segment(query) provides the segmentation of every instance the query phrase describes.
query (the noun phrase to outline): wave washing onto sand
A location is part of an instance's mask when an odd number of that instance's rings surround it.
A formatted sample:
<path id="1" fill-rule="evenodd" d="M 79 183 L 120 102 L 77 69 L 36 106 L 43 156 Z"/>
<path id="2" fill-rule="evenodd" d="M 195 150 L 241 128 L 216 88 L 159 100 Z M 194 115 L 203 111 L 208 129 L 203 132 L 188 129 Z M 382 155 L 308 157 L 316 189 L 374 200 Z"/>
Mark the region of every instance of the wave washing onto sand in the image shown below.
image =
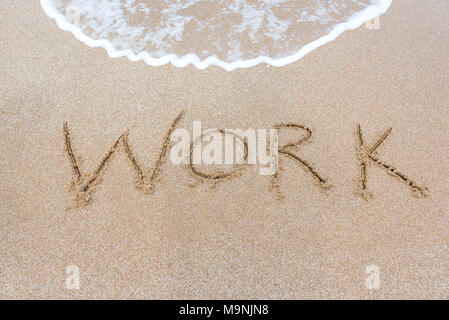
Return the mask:
<path id="1" fill-rule="evenodd" d="M 217 65 L 228 71 L 238 68 L 251 67 L 263 62 L 275 66 L 283 66 L 296 61 L 315 49 L 335 39 L 346 30 L 354 29 L 386 12 L 393 0 L 220 0 L 214 1 L 196 0 L 40 0 L 41 5 L 46 14 L 55 20 L 61 29 L 72 32 L 76 38 L 91 47 L 104 47 L 112 58 L 127 56 L 132 61 L 144 60 L 149 65 L 158 66 L 170 63 L 180 68 L 191 64 L 200 69 L 204 69 L 211 65 Z"/>

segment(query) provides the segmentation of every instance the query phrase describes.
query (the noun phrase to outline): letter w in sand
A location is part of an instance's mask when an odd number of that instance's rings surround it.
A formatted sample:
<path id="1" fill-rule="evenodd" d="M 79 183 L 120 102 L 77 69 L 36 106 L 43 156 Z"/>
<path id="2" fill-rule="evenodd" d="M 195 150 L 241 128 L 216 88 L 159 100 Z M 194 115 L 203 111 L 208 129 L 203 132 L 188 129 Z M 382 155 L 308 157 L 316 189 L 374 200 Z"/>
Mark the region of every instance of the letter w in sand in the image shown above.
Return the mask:
<path id="1" fill-rule="evenodd" d="M 160 173 L 162 165 L 166 157 L 170 144 L 170 136 L 172 132 L 181 120 L 184 114 L 184 110 L 174 119 L 164 139 L 157 161 L 153 170 L 146 172 L 144 171 L 131 150 L 128 140 L 129 131 L 128 130 L 121 134 L 115 141 L 94 171 L 91 176 L 83 174 L 76 156 L 73 151 L 71 137 L 67 122 L 64 122 L 63 127 L 65 145 L 67 154 L 72 167 L 73 175 L 72 186 L 76 194 L 76 201 L 78 205 L 85 206 L 92 200 L 92 192 L 95 185 L 99 183 L 100 178 L 106 166 L 111 159 L 121 141 L 123 141 L 126 154 L 136 174 L 136 186 L 145 192 L 153 192 L 155 184 Z"/>
<path id="2" fill-rule="evenodd" d="M 368 163 L 372 162 L 377 165 L 391 175 L 397 178 L 401 181 L 409 186 L 412 190 L 414 195 L 418 197 L 426 197 L 428 190 L 426 187 L 422 187 L 418 185 L 404 174 L 391 165 L 387 164 L 378 158 L 376 151 L 389 135 L 393 129 L 391 127 L 370 146 L 366 146 L 360 124 L 357 124 L 357 132 L 358 142 L 357 153 L 360 163 L 360 182 L 359 187 L 360 191 L 359 194 L 366 200 L 372 195 L 367 190 L 367 171 Z"/>

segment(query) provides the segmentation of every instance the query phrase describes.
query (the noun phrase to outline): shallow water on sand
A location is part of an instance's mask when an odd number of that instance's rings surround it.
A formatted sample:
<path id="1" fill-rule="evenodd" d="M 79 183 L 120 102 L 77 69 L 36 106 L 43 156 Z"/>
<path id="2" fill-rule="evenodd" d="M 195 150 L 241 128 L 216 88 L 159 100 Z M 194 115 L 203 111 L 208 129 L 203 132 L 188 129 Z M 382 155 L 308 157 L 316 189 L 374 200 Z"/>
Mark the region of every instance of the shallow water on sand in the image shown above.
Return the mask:
<path id="1" fill-rule="evenodd" d="M 251 66 L 261 62 L 267 62 L 274 65 L 283 65 L 297 60 L 317 47 L 334 39 L 345 30 L 354 28 L 386 11 L 391 4 L 391 0 L 304 0 L 300 1 L 282 0 L 225 0 L 215 1 L 193 0 L 178 1 L 168 0 L 41 0 L 41 4 L 48 15 L 56 19 L 61 28 L 72 31 L 80 40 L 92 46 L 104 46 L 111 56 L 127 56 L 132 60 L 144 59 L 148 64 L 157 65 L 171 62 L 180 67 L 191 63 L 202 69 L 211 64 L 217 64 L 228 69 Z"/>

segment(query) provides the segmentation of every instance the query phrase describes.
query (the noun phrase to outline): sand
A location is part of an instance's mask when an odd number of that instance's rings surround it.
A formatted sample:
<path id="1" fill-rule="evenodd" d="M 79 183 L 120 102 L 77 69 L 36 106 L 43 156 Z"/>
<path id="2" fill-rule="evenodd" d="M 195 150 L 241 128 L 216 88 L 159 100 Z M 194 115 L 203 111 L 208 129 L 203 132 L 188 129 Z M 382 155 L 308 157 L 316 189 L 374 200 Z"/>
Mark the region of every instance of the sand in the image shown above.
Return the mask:
<path id="1" fill-rule="evenodd" d="M 449 298 L 448 126 L 449 76 L 449 6 L 446 0 L 395 0 L 390 10 L 381 18 L 379 31 L 362 27 L 317 50 L 296 63 L 279 68 L 264 65 L 228 72 L 214 66 L 202 71 L 190 66 L 182 69 L 171 66 L 155 67 L 122 59 L 110 59 L 104 50 L 89 48 L 61 29 L 41 11 L 38 1 L 17 0 L 2 4 L 0 55 L 1 59 L 0 118 L 0 297 L 4 299 L 96 298 L 195 299 L 277 299 L 360 298 L 364 299 Z M 312 131 L 311 139 L 298 147 L 294 154 L 309 162 L 333 187 L 324 190 L 307 168 L 282 153 L 279 188 L 270 191 L 270 177 L 259 175 L 256 169 L 248 166 L 241 174 L 216 184 L 194 178 L 188 167 L 162 162 L 151 193 L 135 187 L 136 172 L 122 142 L 124 133 L 143 170 L 154 168 L 171 123 L 183 109 L 186 113 L 178 125 L 191 131 L 193 121 L 200 120 L 206 128 L 271 128 L 277 124 L 289 122 L 304 125 Z M 84 175 L 92 173 L 118 137 L 122 137 L 93 188 L 91 201 L 85 206 L 74 206 L 75 191 L 69 188 L 75 174 L 64 141 L 64 121 L 68 125 L 74 154 Z M 371 145 L 391 127 L 391 133 L 377 149 L 378 160 L 391 166 L 408 177 L 403 181 L 390 175 L 358 148 L 357 123 L 361 128 L 366 145 Z M 65 283 L 74 265 L 79 269 L 80 290 L 70 290 Z M 360 197 L 361 159 L 367 162 L 366 190 L 373 198 Z M 379 270 L 379 290 L 366 287 L 369 267 Z M 428 197 L 414 197 L 411 182 L 428 189 Z"/>

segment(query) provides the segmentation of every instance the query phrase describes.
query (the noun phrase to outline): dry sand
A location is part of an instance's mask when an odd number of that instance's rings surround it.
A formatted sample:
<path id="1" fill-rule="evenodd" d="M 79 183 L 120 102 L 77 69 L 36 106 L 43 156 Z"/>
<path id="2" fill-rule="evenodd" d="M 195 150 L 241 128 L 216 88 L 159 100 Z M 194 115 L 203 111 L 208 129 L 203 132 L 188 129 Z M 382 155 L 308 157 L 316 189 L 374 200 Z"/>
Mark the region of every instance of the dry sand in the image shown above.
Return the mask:
<path id="1" fill-rule="evenodd" d="M 449 76 L 449 3 L 445 0 L 395 0 L 390 10 L 380 20 L 380 30 L 360 28 L 315 51 L 298 62 L 281 68 L 262 66 L 229 72 L 213 67 L 203 71 L 193 68 L 157 67 L 107 57 L 105 50 L 88 48 L 45 16 L 36 0 L 2 2 L 0 55 L 1 59 L 0 118 L 0 298 L 267 298 L 271 299 L 318 298 L 449 298 L 448 128 Z M 192 188 L 189 170 L 166 161 L 151 196 L 134 187 L 134 171 L 120 145 L 110 161 L 88 207 L 67 209 L 72 204 L 71 167 L 64 145 L 63 122 L 68 122 L 76 155 L 82 158 L 81 167 L 84 173 L 92 172 L 115 139 L 129 128 L 129 142 L 144 168 L 152 168 L 171 122 L 182 109 L 187 111 L 179 126 L 190 130 L 195 119 L 210 128 L 269 128 L 280 122 L 296 122 L 313 129 L 311 143 L 302 145 L 296 153 L 311 163 L 334 187 L 324 193 L 310 174 L 294 161 L 281 155 L 281 191 L 284 198 L 278 201 L 276 191 L 269 191 L 270 177 L 259 176 L 253 167 L 246 169 L 241 175 L 214 186 L 206 182 Z M 431 191 L 429 198 L 413 198 L 410 187 L 370 163 L 367 187 L 374 197 L 367 201 L 356 195 L 360 176 L 356 134 L 356 124 L 360 122 L 367 143 L 372 143 L 390 127 L 394 130 L 378 150 L 379 157 Z M 368 290 L 365 285 L 367 265 L 380 267 L 380 290 Z M 66 267 L 74 264 L 80 269 L 80 290 L 66 289 Z"/>

